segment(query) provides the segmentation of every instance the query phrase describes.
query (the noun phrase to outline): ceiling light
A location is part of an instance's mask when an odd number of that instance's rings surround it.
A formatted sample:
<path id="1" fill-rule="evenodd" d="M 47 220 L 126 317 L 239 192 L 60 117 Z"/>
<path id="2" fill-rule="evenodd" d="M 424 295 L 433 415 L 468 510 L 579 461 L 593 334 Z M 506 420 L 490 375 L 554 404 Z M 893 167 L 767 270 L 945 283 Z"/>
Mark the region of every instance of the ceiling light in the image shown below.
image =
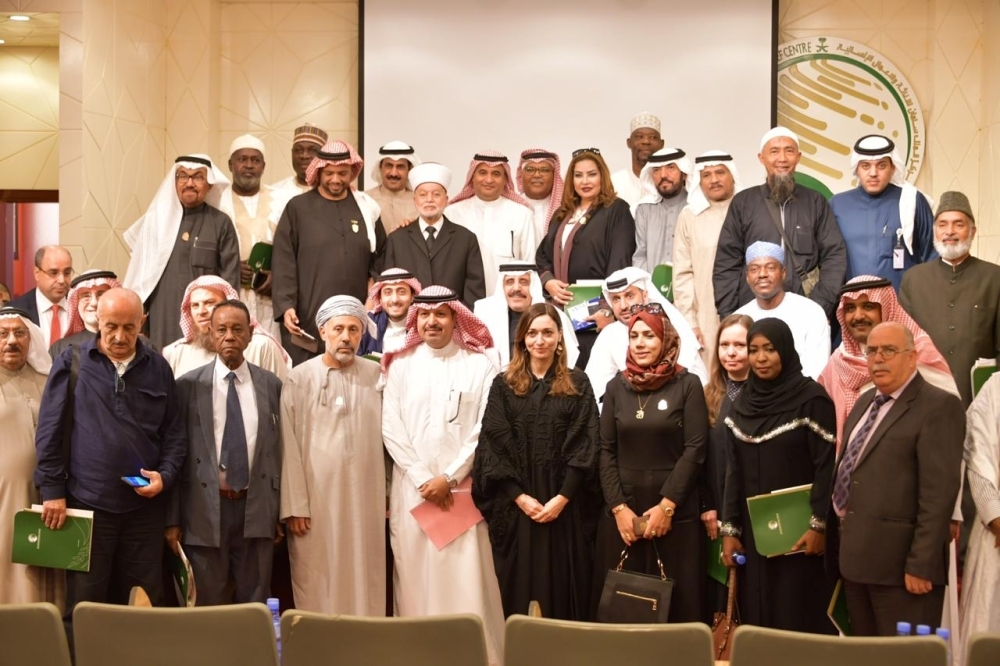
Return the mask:
<path id="1" fill-rule="evenodd" d="M 9 17 L 11 21 L 26 22 L 30 20 L 30 17 L 26 15 L 12 15 Z"/>
<path id="2" fill-rule="evenodd" d="M 0 40 L 0 44 L 4 44 L 5 42 L 5 40 L 1 39 Z"/>

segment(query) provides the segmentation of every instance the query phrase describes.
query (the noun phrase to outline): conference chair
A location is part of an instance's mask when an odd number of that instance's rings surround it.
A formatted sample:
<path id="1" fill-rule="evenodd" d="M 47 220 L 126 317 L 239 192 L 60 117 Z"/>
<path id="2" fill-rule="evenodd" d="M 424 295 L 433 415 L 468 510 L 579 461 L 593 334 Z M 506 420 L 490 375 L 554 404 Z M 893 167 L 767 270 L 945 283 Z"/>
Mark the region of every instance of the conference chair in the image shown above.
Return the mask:
<path id="1" fill-rule="evenodd" d="M 972 634 L 968 642 L 967 655 L 965 666 L 997 666 L 1000 662 L 1000 635 L 985 633 Z"/>
<path id="2" fill-rule="evenodd" d="M 206 664 L 238 664 L 242 666 L 278 666 L 277 649 L 271 613 L 263 604 L 255 603 L 194 608 L 148 608 L 81 602 L 74 609 L 73 620 L 76 666 L 107 666 L 111 664 L 141 664 L 145 666 L 172 666 Z"/>
<path id="3" fill-rule="evenodd" d="M 429 617 L 375 618 L 341 615 L 329 615 L 289 609 L 281 617 L 282 666 L 438 666 L 444 663 L 460 663 L 464 666 L 486 666 L 488 662 L 483 626 L 480 617 L 470 614 L 446 615 Z"/>
<path id="4" fill-rule="evenodd" d="M 624 664 L 631 666 L 713 666 L 712 635 L 707 625 L 700 623 L 666 624 L 601 624 L 529 617 L 522 615 L 513 615 L 507 619 L 505 638 L 505 665 L 510 666 L 552 666 L 556 664 L 572 664 L 576 666 L 607 666 L 611 664 Z"/>
<path id="5" fill-rule="evenodd" d="M 49 603 L 0 605 L 0 666 L 23 666 L 27 664 L 35 664 L 49 666 L 71 666 L 70 655 L 66 636 L 60 612 L 53 604 Z"/>
<path id="6" fill-rule="evenodd" d="M 730 666 L 800 666 L 806 662 L 811 666 L 911 666 L 947 666 L 947 648 L 944 641 L 936 637 L 856 637 L 824 636 L 744 625 L 734 634 Z"/>

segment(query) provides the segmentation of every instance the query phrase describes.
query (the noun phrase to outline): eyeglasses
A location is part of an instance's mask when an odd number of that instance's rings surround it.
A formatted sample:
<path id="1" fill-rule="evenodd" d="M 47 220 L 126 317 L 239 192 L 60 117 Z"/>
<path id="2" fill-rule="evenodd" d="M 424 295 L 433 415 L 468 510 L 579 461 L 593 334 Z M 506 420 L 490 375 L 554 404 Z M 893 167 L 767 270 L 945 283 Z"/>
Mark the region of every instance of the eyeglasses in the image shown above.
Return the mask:
<path id="1" fill-rule="evenodd" d="M 51 279 L 55 280 L 62 277 L 68 280 L 72 278 L 74 274 L 74 269 L 70 268 L 62 270 L 52 269 L 41 271 L 43 273 Z"/>
<path id="2" fill-rule="evenodd" d="M 205 173 L 187 174 L 177 172 L 175 175 L 176 182 L 183 183 L 189 180 L 197 184 L 205 183 L 207 179 Z"/>
<path id="3" fill-rule="evenodd" d="M 660 315 L 664 314 L 664 308 L 658 303 L 653 302 L 651 303 L 641 303 L 632 305 L 629 309 L 630 314 L 634 315 L 640 312 L 644 311 L 652 315 Z"/>
<path id="4" fill-rule="evenodd" d="M 120 394 L 124 392 L 125 388 L 125 384 L 124 379 L 122 375 L 118 373 L 117 368 L 115 371 L 115 393 Z"/>
<path id="5" fill-rule="evenodd" d="M 885 346 L 881 347 L 869 347 L 865 350 L 864 354 L 867 359 L 873 359 L 881 353 L 882 356 L 885 361 L 890 361 L 899 353 L 908 351 L 912 351 L 913 348 L 897 349 L 890 346 Z"/>
<path id="6" fill-rule="evenodd" d="M 523 173 L 530 176 L 537 174 L 548 175 L 553 173 L 553 169 L 550 167 L 539 167 L 527 166 L 522 169 Z"/>
<path id="7" fill-rule="evenodd" d="M 592 153 L 597 155 L 601 155 L 601 151 L 597 148 L 593 147 L 586 148 L 581 148 L 576 150 L 572 152 L 573 159 L 583 153 Z"/>

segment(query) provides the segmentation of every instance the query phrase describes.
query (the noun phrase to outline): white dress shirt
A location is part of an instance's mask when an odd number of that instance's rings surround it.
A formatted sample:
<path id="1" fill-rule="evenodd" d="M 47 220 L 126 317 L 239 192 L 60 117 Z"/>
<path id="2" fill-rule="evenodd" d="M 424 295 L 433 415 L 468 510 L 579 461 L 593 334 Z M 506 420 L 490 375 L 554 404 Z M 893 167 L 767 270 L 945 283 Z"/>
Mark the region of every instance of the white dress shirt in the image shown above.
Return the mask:
<path id="1" fill-rule="evenodd" d="M 240 404 L 246 434 L 248 458 L 248 470 L 252 471 L 258 426 L 258 413 L 254 389 L 248 364 L 245 360 L 235 371 L 236 376 L 234 380 Z M 229 387 L 228 376 L 230 369 L 217 357 L 213 375 L 213 418 L 216 454 L 216 459 L 221 460 L 223 434 L 226 423 L 226 406 Z"/>

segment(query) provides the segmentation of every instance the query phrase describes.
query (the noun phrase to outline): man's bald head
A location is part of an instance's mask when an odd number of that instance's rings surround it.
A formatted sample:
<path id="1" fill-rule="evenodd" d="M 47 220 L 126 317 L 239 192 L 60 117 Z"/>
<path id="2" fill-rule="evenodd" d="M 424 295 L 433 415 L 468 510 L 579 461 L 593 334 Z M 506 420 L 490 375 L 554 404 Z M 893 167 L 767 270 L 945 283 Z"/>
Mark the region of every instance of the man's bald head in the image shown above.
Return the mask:
<path id="1" fill-rule="evenodd" d="M 887 395 L 894 392 L 906 383 L 916 370 L 917 356 L 913 334 L 907 327 L 898 322 L 888 321 L 879 324 L 872 329 L 868 336 L 866 351 L 868 368 L 873 382 L 880 392 Z"/>
<path id="2" fill-rule="evenodd" d="M 113 288 L 103 294 L 98 304 L 99 347 L 112 361 L 123 361 L 131 357 L 135 352 L 137 339 L 145 319 L 142 301 L 134 291 L 123 288 Z"/>
<path id="3" fill-rule="evenodd" d="M 34 276 L 37 288 L 50 302 L 58 304 L 68 293 L 73 275 L 72 256 L 66 248 L 55 245 L 47 245 L 38 249 L 35 255 Z"/>

